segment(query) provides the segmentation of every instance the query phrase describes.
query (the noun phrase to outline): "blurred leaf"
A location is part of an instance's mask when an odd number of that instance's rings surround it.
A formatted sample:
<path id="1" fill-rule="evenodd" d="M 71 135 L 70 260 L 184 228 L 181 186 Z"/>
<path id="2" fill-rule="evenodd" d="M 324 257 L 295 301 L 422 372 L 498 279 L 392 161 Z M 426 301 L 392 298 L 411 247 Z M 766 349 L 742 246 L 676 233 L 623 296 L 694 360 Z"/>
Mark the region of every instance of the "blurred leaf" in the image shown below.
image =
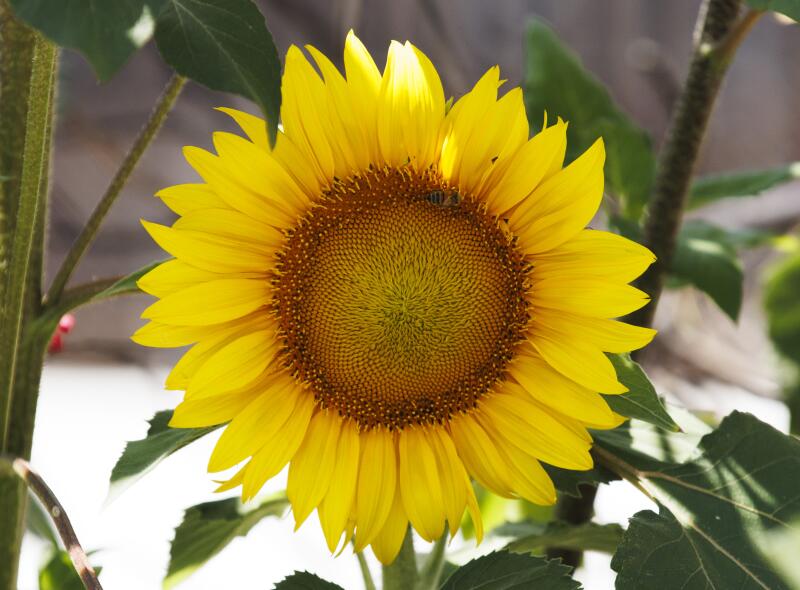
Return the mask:
<path id="1" fill-rule="evenodd" d="M 75 570 L 68 553 L 62 550 L 55 551 L 51 558 L 41 569 L 39 573 L 39 590 L 84 590 L 85 586 Z M 99 575 L 102 569 L 99 567 L 94 567 L 95 573 Z"/>
<path id="2" fill-rule="evenodd" d="M 800 553 L 800 522 L 796 518 L 790 529 L 778 529 L 767 532 L 762 549 L 763 554 L 768 560 L 785 578 L 790 588 L 796 589 L 800 588 L 800 569 L 797 563 L 797 557 Z"/>
<path id="3" fill-rule="evenodd" d="M 746 0 L 746 3 L 752 8 L 758 10 L 769 10 L 783 14 L 791 18 L 796 21 L 800 21 L 800 0 Z"/>
<path id="4" fill-rule="evenodd" d="M 547 547 L 585 551 L 596 551 L 613 554 L 621 541 L 624 530 L 619 524 L 600 524 L 592 522 L 576 525 L 563 522 L 553 522 L 546 525 L 529 521 L 524 521 L 519 523 L 509 523 L 494 530 L 493 534 L 506 537 L 516 537 L 515 541 L 509 542 L 504 549 L 516 553 L 528 553 L 539 554 L 544 553 Z"/>
<path id="5" fill-rule="evenodd" d="M 149 272 L 164 262 L 162 261 L 157 261 L 148 264 L 117 281 L 107 288 L 92 297 L 92 300 L 101 300 L 124 294 L 133 293 L 139 293 L 140 291 L 137 285 L 137 281 Z"/>
<path id="6" fill-rule="evenodd" d="M 764 303 L 766 311 L 770 338 L 779 352 L 797 365 L 800 365 L 800 253 L 782 259 L 772 268 L 764 289 Z"/>
<path id="7" fill-rule="evenodd" d="M 128 442 L 122 454 L 113 468 L 110 479 L 109 499 L 115 498 L 123 491 L 154 468 L 158 463 L 173 453 L 218 428 L 219 426 L 200 428 L 170 428 L 168 424 L 173 414 L 172 410 L 165 410 L 155 414 L 149 422 L 150 426 L 144 439 Z"/>
<path id="8" fill-rule="evenodd" d="M 706 176 L 698 179 L 692 185 L 689 200 L 689 208 L 702 206 L 719 199 L 730 197 L 747 197 L 754 196 L 775 186 L 800 178 L 800 161 L 785 166 L 766 170 L 739 172 L 728 174 Z"/>
<path id="9" fill-rule="evenodd" d="M 288 505 L 288 499 L 282 494 L 266 500 L 256 507 L 246 511 L 237 497 L 195 505 L 185 511 L 183 520 L 176 530 L 170 553 L 170 560 L 166 577 L 163 584 L 166 589 L 172 588 L 189 576 L 228 545 L 236 536 L 246 536 L 251 529 L 263 519 L 270 516 L 282 516 Z"/>
<path id="10" fill-rule="evenodd" d="M 619 381 L 627 387 L 630 391 L 617 395 L 607 395 L 603 396 L 613 411 L 628 417 L 644 420 L 667 430 L 678 431 L 679 427 L 669 415 L 654 388 L 640 365 L 633 361 L 628 354 L 609 354 L 608 356 L 614 366 Z"/>
<path id="11" fill-rule="evenodd" d="M 59 46 L 76 49 L 86 56 L 101 81 L 107 81 L 127 61 L 131 54 L 147 42 L 153 31 L 153 17 L 159 13 L 164 0 L 127 0 L 123 2 L 102 0 L 9 0 L 17 16 L 41 32 Z"/>
<path id="12" fill-rule="evenodd" d="M 336 584 L 327 581 L 315 575 L 308 572 L 298 572 L 286 578 L 274 586 L 274 590 L 344 590 Z"/>
<path id="13" fill-rule="evenodd" d="M 620 111 L 603 85 L 584 68 L 576 54 L 564 45 L 550 28 L 538 20 L 532 20 L 528 26 L 526 36 L 525 76 L 523 85 L 526 108 L 533 130 L 539 130 L 543 113 L 547 112 L 549 121 L 554 121 L 558 115 L 569 122 L 566 163 L 584 151 L 601 135 L 604 140 L 607 154 L 605 169 L 607 183 L 614 193 L 621 198 L 627 217 L 638 219 L 649 196 L 655 171 L 655 158 L 649 136 Z"/>
<path id="14" fill-rule="evenodd" d="M 577 498 L 583 497 L 579 486 L 586 485 L 596 487 L 600 484 L 605 484 L 615 480 L 619 479 L 614 473 L 602 466 L 596 463 L 592 469 L 585 471 L 579 471 L 560 468 L 545 464 L 541 464 L 553 482 L 556 489 L 561 493 Z"/>
<path id="15" fill-rule="evenodd" d="M 59 548 L 58 534 L 52 521 L 37 498 L 30 497 L 27 504 L 26 517 L 26 529 L 33 534 L 42 540 L 48 543 L 55 549 Z"/>
<path id="16" fill-rule="evenodd" d="M 743 273 L 736 249 L 729 240 L 718 232 L 718 228 L 702 223 L 686 224 L 679 233 L 671 270 L 675 278 L 680 282 L 687 282 L 705 292 L 733 321 L 737 321 L 742 301 Z"/>
<path id="17" fill-rule="evenodd" d="M 793 529 L 795 520 L 800 514 L 800 496 L 797 483 L 800 479 L 800 441 L 783 434 L 749 414 L 734 412 L 723 420 L 717 429 L 702 438 L 697 448 L 688 460 L 665 461 L 636 452 L 618 454 L 621 459 L 608 459 L 635 478 L 660 506 L 660 512 L 642 511 L 635 515 L 612 562 L 612 568 L 618 572 L 616 587 L 621 590 L 649 587 L 665 590 L 692 588 L 720 588 L 788 590 L 789 586 L 765 560 L 758 548 L 769 529 Z"/>
<path id="18" fill-rule="evenodd" d="M 458 569 L 441 585 L 441 590 L 512 590 L 532 588 L 539 590 L 577 590 L 581 588 L 580 584 L 570 577 L 570 568 L 559 561 L 525 555 L 515 554 L 504 551 L 498 551 L 471 561 Z"/>
<path id="19" fill-rule="evenodd" d="M 281 101 L 281 67 L 277 51 L 263 15 L 251 0 L 164 0 L 165 6 L 156 23 L 155 39 L 159 50 L 166 62 L 180 74 L 196 81 L 213 90 L 235 93 L 253 100 L 265 114 L 271 144 L 275 141 Z"/>

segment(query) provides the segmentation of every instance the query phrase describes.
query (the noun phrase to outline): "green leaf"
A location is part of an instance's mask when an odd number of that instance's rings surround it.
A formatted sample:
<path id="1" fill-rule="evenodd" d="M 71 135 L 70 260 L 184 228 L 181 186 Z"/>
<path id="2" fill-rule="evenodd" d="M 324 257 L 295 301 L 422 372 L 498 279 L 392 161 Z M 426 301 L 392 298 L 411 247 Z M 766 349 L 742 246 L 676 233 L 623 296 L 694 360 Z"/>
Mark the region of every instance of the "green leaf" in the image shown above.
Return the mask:
<path id="1" fill-rule="evenodd" d="M 724 419 L 716 430 L 702 438 L 694 454 L 687 461 L 665 461 L 633 453 L 626 454 L 624 469 L 634 474 L 642 486 L 660 505 L 659 515 L 646 510 L 635 515 L 612 562 L 612 568 L 618 572 L 617 589 L 622 590 L 646 587 L 667 590 L 690 588 L 720 588 L 788 590 L 789 586 L 769 564 L 760 551 L 766 532 L 774 529 L 795 530 L 800 508 L 800 496 L 797 483 L 800 479 L 800 440 L 783 434 L 749 414 L 735 412 Z"/>
<path id="2" fill-rule="evenodd" d="M 746 0 L 746 3 L 752 8 L 758 10 L 769 10 L 783 14 L 791 18 L 796 21 L 800 21 L 800 0 Z"/>
<path id="3" fill-rule="evenodd" d="M 33 534 L 50 545 L 53 549 L 58 549 L 60 545 L 57 532 L 52 522 L 52 520 L 42 506 L 38 499 L 31 497 L 27 503 L 26 518 L 26 529 Z"/>
<path id="4" fill-rule="evenodd" d="M 219 426 L 200 428 L 170 428 L 168 424 L 173 414 L 172 410 L 165 410 L 155 414 L 149 422 L 150 426 L 144 439 L 128 442 L 122 454 L 113 468 L 110 479 L 109 499 L 115 498 L 123 491 L 154 468 L 159 463 L 168 456 L 218 428 Z"/>
<path id="5" fill-rule="evenodd" d="M 576 525 L 563 522 L 553 522 L 546 525 L 530 521 L 525 521 L 518 523 L 508 523 L 494 530 L 493 535 L 517 537 L 515 541 L 510 542 L 504 549 L 515 553 L 538 554 L 544 553 L 547 547 L 585 551 L 596 551 L 613 554 L 622 539 L 624 530 L 619 524 L 600 524 L 592 522 Z"/>
<path id="6" fill-rule="evenodd" d="M 54 552 L 52 556 L 49 560 L 41 569 L 39 573 L 39 590 L 84 590 L 85 587 L 81 579 L 75 570 L 67 551 L 59 550 Z M 95 573 L 99 575 L 102 569 L 99 567 L 94 567 Z"/>
<path id="7" fill-rule="evenodd" d="M 764 302 L 769 329 L 769 335 L 778 351 L 784 356 L 796 364 L 800 366 L 800 296 L 800 252 L 785 258 L 777 263 L 771 270 L 764 289 Z"/>
<path id="8" fill-rule="evenodd" d="M 639 364 L 633 361 L 628 354 L 609 354 L 608 356 L 614 366 L 619 381 L 627 387 L 630 391 L 617 395 L 603 395 L 604 399 L 614 411 L 625 416 L 649 422 L 667 430 L 678 431 L 679 427 L 668 413 L 650 381 Z"/>
<path id="9" fill-rule="evenodd" d="M 567 163 L 587 149 L 599 136 L 603 137 L 606 147 L 606 180 L 613 192 L 621 199 L 627 217 L 638 219 L 650 194 L 655 170 L 655 158 L 649 136 L 620 111 L 603 85 L 585 69 L 576 55 L 562 43 L 551 29 L 538 20 L 532 20 L 528 26 L 526 36 L 525 76 L 523 85 L 526 108 L 533 129 L 540 129 L 543 112 L 547 112 L 549 121 L 554 121 L 557 116 L 569 121 Z"/>
<path id="10" fill-rule="evenodd" d="M 605 484 L 620 478 L 615 474 L 601 465 L 595 463 L 594 467 L 587 471 L 579 471 L 560 468 L 545 464 L 541 464 L 553 482 L 556 489 L 563 494 L 578 498 L 583 497 L 579 486 L 586 485 L 596 487 L 600 484 Z"/>
<path id="11" fill-rule="evenodd" d="M 343 590 L 340 586 L 322 579 L 315 575 L 308 572 L 298 572 L 286 578 L 274 586 L 275 590 Z"/>
<path id="12" fill-rule="evenodd" d="M 679 233 L 675 252 L 673 257 L 671 271 L 678 281 L 689 283 L 706 293 L 733 321 L 737 320 L 741 306 L 743 293 L 743 273 L 741 264 L 735 246 L 713 226 L 703 223 L 686 223 Z"/>
<path id="13" fill-rule="evenodd" d="M 576 590 L 581 588 L 580 584 L 570 577 L 570 568 L 559 561 L 525 555 L 515 554 L 504 551 L 498 551 L 471 561 L 458 569 L 445 581 L 440 590 L 520 590 L 530 588 L 538 590 Z"/>
<path id="14" fill-rule="evenodd" d="M 740 172 L 702 177 L 696 180 L 692 186 L 689 199 L 689 207 L 693 208 L 705 205 L 718 199 L 732 197 L 748 197 L 757 195 L 762 192 L 781 184 L 800 178 L 800 161 L 785 166 L 765 170 Z"/>
<path id="15" fill-rule="evenodd" d="M 281 68 L 277 50 L 262 14 L 251 0 L 165 0 L 165 6 L 156 23 L 155 39 L 159 50 L 166 61 L 179 73 L 215 90 L 238 94 L 254 101 L 265 114 L 271 144 L 275 142 L 281 99 Z"/>
<path id="16" fill-rule="evenodd" d="M 762 550 L 764 555 L 785 578 L 790 587 L 795 589 L 800 588 L 800 570 L 797 563 L 797 556 L 800 551 L 800 522 L 795 520 L 791 529 L 778 529 L 768 532 Z"/>
<path id="17" fill-rule="evenodd" d="M 107 81 L 127 61 L 131 54 L 147 42 L 153 31 L 153 16 L 158 14 L 164 0 L 127 0 L 123 2 L 103 0 L 10 0 L 16 15 L 60 46 L 76 49 L 86 56 L 101 81 Z"/>
<path id="18" fill-rule="evenodd" d="M 176 530 L 170 553 L 170 560 L 166 577 L 163 584 L 165 589 L 171 589 L 189 576 L 228 545 L 236 536 L 246 536 L 250 530 L 264 518 L 272 516 L 281 516 L 289 505 L 284 493 L 266 500 L 256 507 L 246 511 L 237 497 L 200 504 L 186 510 L 183 520 Z"/>

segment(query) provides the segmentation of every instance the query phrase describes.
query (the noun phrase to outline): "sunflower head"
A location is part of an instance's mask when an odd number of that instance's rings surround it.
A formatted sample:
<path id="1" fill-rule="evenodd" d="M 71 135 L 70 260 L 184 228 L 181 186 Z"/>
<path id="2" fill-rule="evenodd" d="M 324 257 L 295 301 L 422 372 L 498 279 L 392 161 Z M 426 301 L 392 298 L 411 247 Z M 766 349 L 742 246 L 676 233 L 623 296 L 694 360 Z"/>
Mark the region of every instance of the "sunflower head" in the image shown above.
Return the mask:
<path id="1" fill-rule="evenodd" d="M 648 250 L 615 234 L 586 229 L 602 198 L 604 153 L 601 139 L 565 168 L 566 126 L 560 119 L 531 138 L 519 88 L 499 96 L 499 69 L 492 68 L 448 110 L 439 76 L 427 57 L 412 45 L 392 42 L 383 73 L 352 32 L 344 45 L 344 75 L 314 47 L 306 47 L 320 74 L 296 46 L 288 50 L 283 81 L 282 131 L 270 149 L 263 119 L 225 108 L 247 136 L 214 133 L 215 154 L 190 146 L 184 154 L 204 182 L 167 187 L 157 195 L 181 217 L 170 227 L 144 223 L 154 240 L 175 257 L 140 279 L 140 288 L 160 299 L 142 314 L 149 321 L 132 338 L 143 345 L 168 347 L 192 345 L 170 373 L 166 387 L 186 391 L 170 425 L 180 428 L 227 424 L 208 463 L 212 473 L 239 467 L 219 490 L 241 486 L 244 499 L 252 498 L 266 482 L 289 465 L 287 491 L 298 527 L 316 509 L 331 552 L 354 536 L 358 551 L 369 545 L 384 564 L 393 561 L 409 523 L 427 541 L 457 531 L 466 509 L 480 532 L 480 515 L 470 479 L 501 495 L 550 505 L 556 492 L 541 463 L 579 471 L 592 468 L 590 428 L 612 428 L 622 422 L 600 395 L 626 392 L 605 353 L 630 351 L 648 344 L 655 332 L 614 320 L 646 304 L 648 296 L 629 285 L 654 259 Z"/>

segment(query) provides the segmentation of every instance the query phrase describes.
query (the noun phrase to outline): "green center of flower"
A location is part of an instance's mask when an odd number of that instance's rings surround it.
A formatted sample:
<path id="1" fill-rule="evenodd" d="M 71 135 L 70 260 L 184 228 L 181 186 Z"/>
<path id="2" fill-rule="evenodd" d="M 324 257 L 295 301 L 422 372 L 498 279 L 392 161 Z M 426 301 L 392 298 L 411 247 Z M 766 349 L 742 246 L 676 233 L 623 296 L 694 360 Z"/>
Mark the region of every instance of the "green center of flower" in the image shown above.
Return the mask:
<path id="1" fill-rule="evenodd" d="M 275 305 L 288 358 L 299 377 L 311 385 L 321 405 L 334 407 L 343 415 L 356 419 L 362 427 L 401 428 L 409 424 L 441 422 L 456 412 L 469 411 L 486 391 L 500 378 L 527 321 L 526 285 L 527 265 L 509 237 L 476 201 L 449 192 L 437 178 L 404 168 L 375 171 L 336 184 L 290 233 L 281 257 L 275 281 Z"/>

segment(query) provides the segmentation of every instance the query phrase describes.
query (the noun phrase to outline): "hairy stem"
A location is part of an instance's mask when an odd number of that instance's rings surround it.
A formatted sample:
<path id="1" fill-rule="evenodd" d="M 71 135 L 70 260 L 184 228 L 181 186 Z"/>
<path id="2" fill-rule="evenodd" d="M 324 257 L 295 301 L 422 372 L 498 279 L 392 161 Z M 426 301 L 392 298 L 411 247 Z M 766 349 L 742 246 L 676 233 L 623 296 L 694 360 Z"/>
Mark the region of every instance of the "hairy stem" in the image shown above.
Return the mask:
<path id="1" fill-rule="evenodd" d="M 692 178 L 702 141 L 723 77 L 738 47 L 762 13 L 752 10 L 739 20 L 740 0 L 705 0 L 701 8 L 693 54 L 686 79 L 660 156 L 652 195 L 645 214 L 643 242 L 658 258 L 638 282 L 638 286 L 651 296 L 651 303 L 630 317 L 632 323 L 644 326 L 651 326 L 663 287 L 666 274 L 671 264 Z"/>
<path id="2" fill-rule="evenodd" d="M 415 588 L 419 577 L 413 543 L 413 533 L 411 527 L 408 528 L 398 555 L 393 563 L 382 568 L 383 586 L 383 590 L 411 590 Z"/>
<path id="3" fill-rule="evenodd" d="M 186 78 L 173 74 L 149 118 L 89 219 L 71 248 L 56 275 L 46 297 L 46 303 L 57 302 L 81 259 L 97 234 L 102 222 L 124 187 L 145 151 L 157 134 L 185 84 Z"/>
<path id="4" fill-rule="evenodd" d="M 693 173 L 703 137 L 724 75 L 738 47 L 761 15 L 760 11 L 750 11 L 740 20 L 741 0 L 704 0 L 698 16 L 693 53 L 686 80 L 683 85 L 659 159 L 653 192 L 645 214 L 643 242 L 656 255 L 657 260 L 639 280 L 637 286 L 651 296 L 651 303 L 626 319 L 634 324 L 648 327 L 652 324 L 667 272 L 670 267 Z M 562 497 L 556 510 L 556 518 L 577 524 L 589 521 L 593 514 L 596 489 L 583 486 L 581 498 Z M 552 551 L 547 554 L 554 557 L 562 557 L 565 564 L 576 567 L 581 563 L 583 553 L 576 551 Z"/>
<path id="5" fill-rule="evenodd" d="M 87 590 L 102 590 L 96 574 L 89 562 L 88 557 L 81 545 L 65 511 L 55 495 L 39 474 L 32 470 L 27 461 L 16 457 L 0 456 L 0 462 L 9 475 L 16 474 L 40 500 L 55 525 L 60 537 L 77 573 Z"/>

